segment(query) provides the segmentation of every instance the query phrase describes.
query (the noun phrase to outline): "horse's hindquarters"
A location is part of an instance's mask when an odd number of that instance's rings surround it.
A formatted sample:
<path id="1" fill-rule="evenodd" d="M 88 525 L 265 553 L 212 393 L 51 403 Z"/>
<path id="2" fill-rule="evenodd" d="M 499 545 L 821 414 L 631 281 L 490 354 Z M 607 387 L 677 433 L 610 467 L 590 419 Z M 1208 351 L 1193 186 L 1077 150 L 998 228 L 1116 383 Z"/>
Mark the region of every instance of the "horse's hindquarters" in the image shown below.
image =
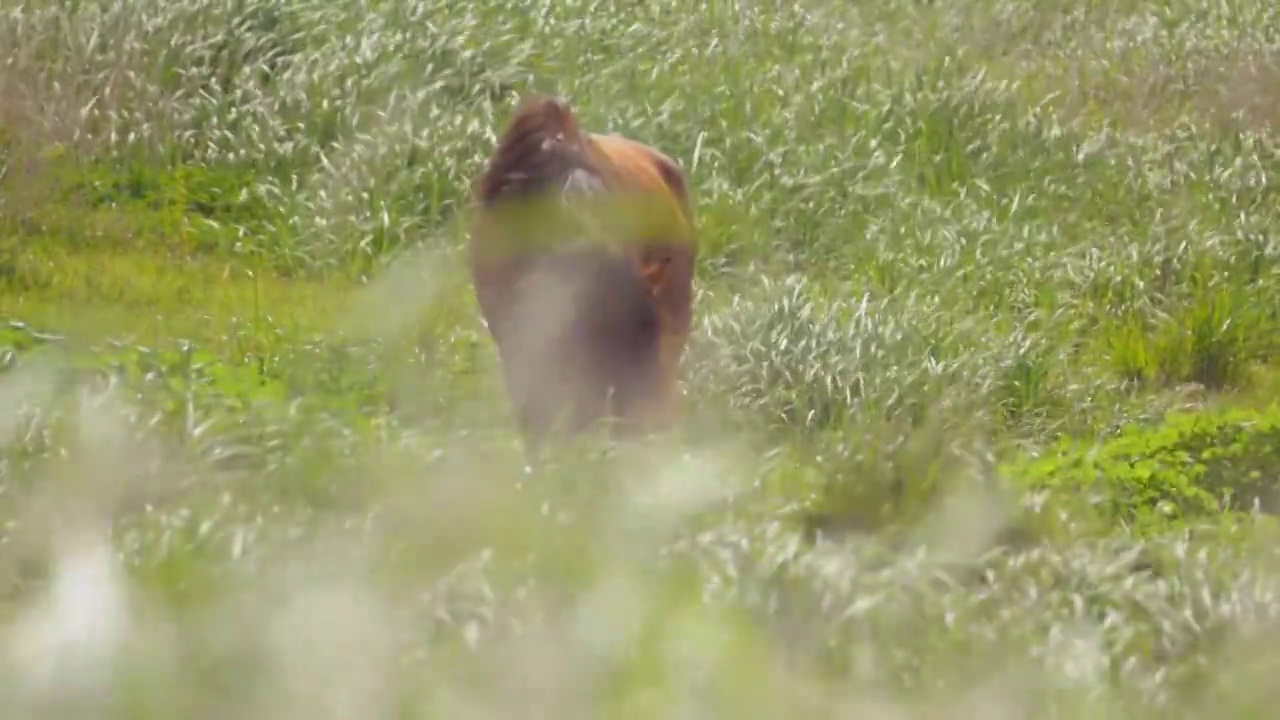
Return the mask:
<path id="1" fill-rule="evenodd" d="M 660 394 L 661 373 L 658 342 L 659 318 L 647 290 L 627 257 L 598 249 L 557 252 L 529 265 L 505 300 L 508 305 L 495 314 L 502 320 L 491 323 L 509 393 L 527 432 L 547 433 L 557 426 L 574 433 L 611 414 L 623 425 L 646 429 L 651 423 L 643 418 L 655 394 Z"/>

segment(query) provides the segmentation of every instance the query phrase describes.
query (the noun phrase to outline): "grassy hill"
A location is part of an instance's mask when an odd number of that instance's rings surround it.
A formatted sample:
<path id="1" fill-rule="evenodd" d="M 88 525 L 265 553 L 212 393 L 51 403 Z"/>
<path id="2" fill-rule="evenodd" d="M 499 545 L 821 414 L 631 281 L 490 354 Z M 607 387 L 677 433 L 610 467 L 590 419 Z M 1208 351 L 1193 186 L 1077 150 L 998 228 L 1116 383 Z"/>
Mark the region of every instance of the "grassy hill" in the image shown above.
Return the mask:
<path id="1" fill-rule="evenodd" d="M 833 716 L 906 717 L 1268 717 L 1276 702 L 1280 562 L 1274 513 L 1280 506 L 1280 195 L 1276 194 L 1280 9 L 1274 2 L 993 0 L 775 3 L 587 0 L 157 0 L 0 3 L 0 363 L 0 692 L 21 717 L 251 717 L 292 718 Z M 565 95 L 589 127 L 655 143 L 688 170 L 702 244 L 684 423 L 675 435 L 620 449 L 591 438 L 527 469 L 459 252 L 468 187 L 520 92 Z"/>

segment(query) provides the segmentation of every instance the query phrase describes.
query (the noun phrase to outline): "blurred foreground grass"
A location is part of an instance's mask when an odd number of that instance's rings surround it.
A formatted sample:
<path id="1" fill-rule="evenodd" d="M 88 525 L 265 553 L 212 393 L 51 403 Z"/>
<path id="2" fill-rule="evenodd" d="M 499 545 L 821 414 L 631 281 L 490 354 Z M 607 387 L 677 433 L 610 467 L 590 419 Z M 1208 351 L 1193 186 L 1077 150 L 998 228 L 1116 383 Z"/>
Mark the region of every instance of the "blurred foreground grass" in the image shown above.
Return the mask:
<path id="1" fill-rule="evenodd" d="M 787 713 L 876 717 L 1267 717 L 1275 702 L 1278 563 L 1274 538 L 1280 419 L 1275 339 L 1280 277 L 1273 124 L 1280 83 L 1273 52 L 1280 14 L 1274 3 L 1128 2 L 646 3 L 513 0 L 22 2 L 0 1 L 0 317 L 0 695 L 8 717 L 780 717 Z M 685 424 L 674 436 L 616 449 L 590 438 L 526 470 L 459 256 L 466 189 L 519 91 L 564 93 L 589 125 L 658 144 L 689 170 L 703 245 Z"/>

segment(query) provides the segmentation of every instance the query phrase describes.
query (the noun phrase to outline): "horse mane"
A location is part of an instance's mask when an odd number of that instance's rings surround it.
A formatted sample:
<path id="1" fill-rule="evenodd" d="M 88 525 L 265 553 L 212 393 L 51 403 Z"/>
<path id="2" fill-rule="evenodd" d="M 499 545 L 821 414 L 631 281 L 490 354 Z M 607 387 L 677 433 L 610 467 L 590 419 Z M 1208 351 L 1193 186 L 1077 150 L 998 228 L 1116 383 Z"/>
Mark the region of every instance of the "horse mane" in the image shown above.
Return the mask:
<path id="1" fill-rule="evenodd" d="M 600 173 L 591 156 L 589 137 L 581 129 L 573 112 L 563 100 L 550 97 L 534 97 L 523 101 L 500 138 L 477 185 L 477 197 L 482 207 L 490 207 L 501 200 L 524 199 L 552 190 L 563 190 L 566 186 L 581 185 L 590 177 L 598 177 Z"/>

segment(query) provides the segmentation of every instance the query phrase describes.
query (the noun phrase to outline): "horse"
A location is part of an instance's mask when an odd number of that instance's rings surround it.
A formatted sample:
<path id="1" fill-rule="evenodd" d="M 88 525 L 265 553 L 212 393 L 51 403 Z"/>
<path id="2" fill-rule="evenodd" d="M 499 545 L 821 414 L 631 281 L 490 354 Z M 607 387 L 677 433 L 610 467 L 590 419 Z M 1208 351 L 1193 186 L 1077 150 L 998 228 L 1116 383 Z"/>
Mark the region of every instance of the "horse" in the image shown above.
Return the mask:
<path id="1" fill-rule="evenodd" d="M 538 450 L 554 433 L 576 435 L 602 420 L 609 422 L 611 439 L 634 438 L 671 428 L 679 409 L 679 373 L 691 326 L 696 237 L 685 173 L 675 160 L 650 145 L 616 134 L 600 134 L 582 129 L 573 110 L 562 99 L 542 96 L 523 100 L 499 138 L 473 190 L 476 212 L 469 231 L 468 263 L 478 305 L 497 352 L 509 401 L 527 449 Z"/>

